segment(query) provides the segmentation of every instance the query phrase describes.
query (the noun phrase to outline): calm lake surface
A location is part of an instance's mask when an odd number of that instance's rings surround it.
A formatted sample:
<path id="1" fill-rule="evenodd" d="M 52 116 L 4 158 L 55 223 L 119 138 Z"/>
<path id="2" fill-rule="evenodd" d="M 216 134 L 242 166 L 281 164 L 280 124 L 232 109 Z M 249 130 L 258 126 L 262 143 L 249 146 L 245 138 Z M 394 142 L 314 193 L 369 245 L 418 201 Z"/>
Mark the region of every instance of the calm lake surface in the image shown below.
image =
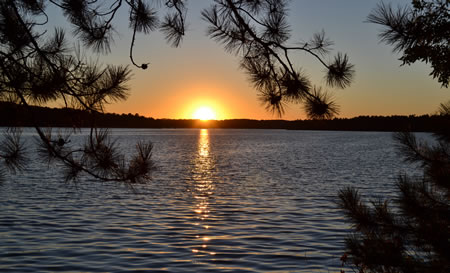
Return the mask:
<path id="1" fill-rule="evenodd" d="M 77 183 L 65 183 L 60 173 L 52 165 L 50 169 L 33 153 L 34 133 L 31 129 L 24 129 L 23 137 L 31 146 L 29 154 L 30 161 L 24 173 L 13 175 L 6 174 L 6 179 L 0 185 L 0 271 L 9 272 L 65 271 L 106 272 L 339 272 L 341 265 L 339 258 L 343 253 L 343 240 L 350 227 L 334 203 L 339 189 L 348 186 L 356 187 L 369 198 L 392 197 L 395 192 L 395 180 L 399 174 L 415 170 L 410 165 L 403 163 L 396 152 L 391 133 L 264 130 L 211 130 L 113 129 L 113 134 L 124 151 L 132 150 L 137 140 L 151 140 L 154 144 L 154 159 L 158 167 L 149 183 L 131 189 L 119 183 L 102 183 L 85 177 Z M 82 133 L 73 137 L 72 145 L 87 135 Z"/>

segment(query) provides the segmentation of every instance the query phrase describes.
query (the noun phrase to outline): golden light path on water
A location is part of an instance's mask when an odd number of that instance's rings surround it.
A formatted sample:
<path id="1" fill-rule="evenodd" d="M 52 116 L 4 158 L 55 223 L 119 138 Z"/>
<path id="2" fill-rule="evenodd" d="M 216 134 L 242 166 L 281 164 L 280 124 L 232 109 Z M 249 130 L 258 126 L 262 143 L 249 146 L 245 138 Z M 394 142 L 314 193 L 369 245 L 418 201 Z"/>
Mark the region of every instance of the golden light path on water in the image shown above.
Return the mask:
<path id="1" fill-rule="evenodd" d="M 193 224 L 200 226 L 203 231 L 202 234 L 196 235 L 196 239 L 200 242 L 192 248 L 192 252 L 198 255 L 215 255 L 216 253 L 212 251 L 208 251 L 208 245 L 210 242 L 211 238 L 206 235 L 207 231 L 210 227 L 207 223 L 211 213 L 209 205 L 209 201 L 214 192 L 215 187 L 214 182 L 214 173 L 215 163 L 213 157 L 211 156 L 209 135 L 207 129 L 200 129 L 199 134 L 197 152 L 194 163 L 193 175 L 195 204 L 194 211 L 196 214 L 196 222 Z"/>

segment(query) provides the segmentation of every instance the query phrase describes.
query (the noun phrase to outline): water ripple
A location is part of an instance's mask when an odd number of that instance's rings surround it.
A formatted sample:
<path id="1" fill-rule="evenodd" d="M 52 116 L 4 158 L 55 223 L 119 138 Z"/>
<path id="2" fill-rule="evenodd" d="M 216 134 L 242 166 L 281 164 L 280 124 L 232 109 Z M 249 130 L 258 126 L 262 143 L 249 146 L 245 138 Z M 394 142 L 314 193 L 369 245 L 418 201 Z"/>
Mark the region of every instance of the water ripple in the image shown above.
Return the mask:
<path id="1" fill-rule="evenodd" d="M 120 184 L 92 182 L 88 177 L 76 184 L 65 184 L 55 169 L 46 169 L 36 157 L 25 173 L 10 177 L 0 185 L 0 272 L 260 272 L 338 272 L 341 268 L 339 258 L 343 251 L 343 240 L 350 227 L 335 204 L 337 190 L 349 185 L 359 188 L 367 197 L 392 196 L 396 174 L 402 170 L 410 171 L 410 167 L 399 162 L 394 152 L 390 133 L 338 132 L 315 132 L 264 130 L 114 130 L 124 148 L 138 140 L 151 140 L 155 145 L 154 157 L 159 167 L 150 184 L 131 190 Z M 24 135 L 32 141 L 33 132 L 26 131 Z M 83 138 L 82 134 L 75 136 L 73 143 Z"/>

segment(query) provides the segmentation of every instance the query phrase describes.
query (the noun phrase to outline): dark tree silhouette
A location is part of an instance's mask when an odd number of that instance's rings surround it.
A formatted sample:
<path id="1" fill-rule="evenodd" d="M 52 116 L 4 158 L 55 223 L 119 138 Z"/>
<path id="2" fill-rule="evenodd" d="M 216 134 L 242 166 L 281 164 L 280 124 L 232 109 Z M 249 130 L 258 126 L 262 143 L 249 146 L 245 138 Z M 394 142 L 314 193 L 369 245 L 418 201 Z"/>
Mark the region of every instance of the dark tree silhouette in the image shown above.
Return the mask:
<path id="1" fill-rule="evenodd" d="M 448 0 L 414 0 L 411 7 L 399 8 L 395 9 L 390 5 L 382 2 L 368 17 L 368 22 L 378 24 L 384 27 L 384 30 L 379 34 L 382 41 L 394 47 L 394 51 L 403 53 L 400 59 L 404 63 L 409 65 L 417 61 L 429 63 L 433 69 L 430 75 L 437 79 L 444 87 L 448 87 L 450 76 L 450 47 L 449 43 L 450 35 L 450 5 Z"/>
<path id="2" fill-rule="evenodd" d="M 18 103 L 27 106 L 57 101 L 64 102 L 66 107 L 83 109 L 93 113 L 103 112 L 104 104 L 124 99 L 128 96 L 126 83 L 130 78 L 130 69 L 126 66 L 101 65 L 87 61 L 83 56 L 80 48 L 90 48 L 95 52 L 108 53 L 114 32 L 113 22 L 118 10 L 126 5 L 129 10 L 129 25 L 133 32 L 130 48 L 130 58 L 133 65 L 146 70 L 148 63 L 136 64 L 133 57 L 133 50 L 136 34 L 140 32 L 147 34 L 158 27 L 162 30 L 174 45 L 178 45 L 184 32 L 185 1 L 177 0 L 164 1 L 168 12 L 160 23 L 154 10 L 150 8 L 146 1 L 136 0 L 95 1 L 81 0 L 0 0 L 0 100 Z M 128 160 L 119 153 L 114 141 L 110 140 L 107 130 L 98 130 L 92 127 L 88 140 L 80 147 L 73 147 L 70 143 L 70 135 L 65 136 L 52 134 L 51 130 L 45 131 L 35 125 L 40 141 L 40 153 L 50 161 L 57 159 L 65 165 L 66 179 L 74 179 L 81 173 L 86 173 L 98 179 L 124 181 L 132 183 L 146 180 L 153 167 L 151 157 L 152 143 L 137 143 L 136 154 Z M 13 130 L 3 141 L 0 151 L 0 156 L 5 166 L 14 171 L 21 168 L 25 163 L 24 146 L 20 139 L 20 132 Z M 68 48 L 64 31 L 58 28 L 52 32 L 46 28 L 49 18 L 46 11 L 47 5 L 55 5 L 62 11 L 73 28 L 73 33 L 81 42 L 81 47 L 77 50 Z"/>
<path id="3" fill-rule="evenodd" d="M 136 63 L 133 53 L 137 33 L 148 34 L 158 28 L 164 33 L 168 42 L 175 46 L 180 44 L 185 33 L 186 0 L 160 0 L 158 5 L 151 5 L 155 1 L 135 0 L 93 1 L 81 0 L 0 0 L 0 100 L 23 104 L 32 112 L 32 104 L 44 105 L 51 102 L 60 101 L 67 107 L 86 110 L 92 113 L 102 113 L 105 104 L 126 99 L 128 89 L 126 84 L 130 78 L 130 69 L 126 66 L 101 65 L 87 61 L 82 51 L 90 49 L 97 53 L 108 53 L 115 33 L 113 24 L 120 8 L 128 8 L 128 19 L 132 34 L 129 53 L 131 63 L 138 68 L 147 69 L 150 63 Z M 242 56 L 241 65 L 249 75 L 267 108 L 281 115 L 284 111 L 284 104 L 290 102 L 303 102 L 308 116 L 315 118 L 329 118 L 338 113 L 338 107 L 330 98 L 329 94 L 314 86 L 299 67 L 294 67 L 291 55 L 296 52 L 305 52 L 316 58 L 327 70 L 325 78 L 328 85 L 343 88 L 349 85 L 353 76 L 353 65 L 349 63 L 347 55 L 338 53 L 332 62 L 327 62 L 323 59 L 329 52 L 332 42 L 326 38 L 324 32 L 317 33 L 308 43 L 288 44 L 291 33 L 287 18 L 287 1 L 263 0 L 215 0 L 211 8 L 202 12 L 203 18 L 210 23 L 208 32 L 211 37 L 225 44 L 227 50 Z M 153 167 L 151 156 L 151 143 L 138 143 L 136 156 L 126 164 L 125 156 L 121 155 L 106 131 L 96 130 L 94 121 L 89 138 L 83 147 L 72 147 L 70 136 L 56 135 L 35 126 L 41 142 L 40 152 L 50 161 L 57 159 L 66 165 L 66 179 L 75 179 L 79 173 L 86 173 L 99 179 L 137 182 L 147 178 Z M 24 146 L 20 141 L 20 131 L 13 130 L 4 140 L 0 154 L 5 166 L 14 171 L 21 168 L 25 160 L 23 154 Z M 49 4 L 59 8 L 72 26 L 73 34 L 82 44 L 76 49 L 68 48 L 65 32 L 57 27 L 52 33 L 47 27 L 49 19 L 46 9 Z M 165 16 L 160 20 L 157 13 L 165 9 Z"/>
<path id="4" fill-rule="evenodd" d="M 423 170 L 423 177 L 415 178 L 405 175 L 399 176 L 397 184 L 399 191 L 395 200 L 378 200 L 368 204 L 362 201 L 361 195 L 352 187 L 339 192 L 340 206 L 354 225 L 355 232 L 346 239 L 346 252 L 342 257 L 343 264 L 351 265 L 361 272 L 450 272 L 450 266 L 450 115 L 450 102 L 440 106 L 440 114 L 445 120 L 444 126 L 434 134 L 435 140 L 433 145 L 419 140 L 409 132 L 396 133 L 395 137 L 397 141 L 399 150 L 406 160 L 420 165 Z M 402 59 L 405 64 L 420 60 L 429 61 L 433 69 L 433 74 L 443 86 L 448 86 L 449 66 L 449 1 L 434 1 L 412 1 L 413 8 L 398 9 L 395 13 L 389 5 L 381 4 L 369 17 L 369 21 L 386 25 L 387 29 L 381 35 L 382 39 L 395 46 L 395 49 L 404 53 Z M 442 25 L 447 25 L 446 29 L 438 29 Z M 440 61 L 437 55 L 441 55 Z"/>
<path id="5" fill-rule="evenodd" d="M 208 33 L 212 38 L 225 45 L 226 50 L 241 57 L 241 67 L 248 73 L 250 80 L 259 92 L 261 101 L 267 109 L 281 116 L 284 112 L 284 105 L 289 102 L 304 103 L 307 115 L 311 118 L 329 118 L 338 113 L 338 108 L 327 93 L 322 92 L 320 88 L 314 86 L 301 68 L 293 65 L 292 54 L 299 52 L 305 52 L 318 60 L 326 70 L 325 80 L 329 86 L 343 88 L 347 87 L 352 81 L 354 72 L 353 65 L 349 63 L 348 56 L 339 52 L 330 63 L 323 59 L 329 52 L 333 44 L 325 35 L 323 31 L 315 34 L 310 41 L 294 44 L 289 43 L 291 36 L 291 28 L 287 21 L 287 7 L 288 1 L 272 0 L 215 0 L 213 5 L 202 13 L 203 19 L 210 23 Z"/>

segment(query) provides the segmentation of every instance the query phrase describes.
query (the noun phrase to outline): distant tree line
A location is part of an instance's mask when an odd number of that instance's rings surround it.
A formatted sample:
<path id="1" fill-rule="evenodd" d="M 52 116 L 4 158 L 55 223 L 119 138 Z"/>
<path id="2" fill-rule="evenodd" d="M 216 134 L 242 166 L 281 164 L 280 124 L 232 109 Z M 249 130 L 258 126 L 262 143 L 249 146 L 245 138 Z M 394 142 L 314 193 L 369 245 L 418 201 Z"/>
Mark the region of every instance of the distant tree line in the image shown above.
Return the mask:
<path id="1" fill-rule="evenodd" d="M 192 119 L 157 119 L 144 117 L 137 114 L 95 113 L 69 108 L 54 108 L 33 106 L 30 111 L 23 106 L 5 102 L 0 102 L 0 126 L 33 126 L 33 118 L 41 127 L 89 127 L 93 126 L 112 128 L 227 128 L 250 129 L 280 129 L 303 130 L 332 130 L 355 131 L 402 131 L 406 130 L 420 132 L 432 132 L 439 128 L 443 128 L 445 120 L 442 116 L 437 115 L 407 116 L 361 116 L 353 118 L 336 118 L 329 120 L 297 120 L 293 121 L 281 120 L 257 120 L 245 119 L 211 120 L 206 122 Z"/>

